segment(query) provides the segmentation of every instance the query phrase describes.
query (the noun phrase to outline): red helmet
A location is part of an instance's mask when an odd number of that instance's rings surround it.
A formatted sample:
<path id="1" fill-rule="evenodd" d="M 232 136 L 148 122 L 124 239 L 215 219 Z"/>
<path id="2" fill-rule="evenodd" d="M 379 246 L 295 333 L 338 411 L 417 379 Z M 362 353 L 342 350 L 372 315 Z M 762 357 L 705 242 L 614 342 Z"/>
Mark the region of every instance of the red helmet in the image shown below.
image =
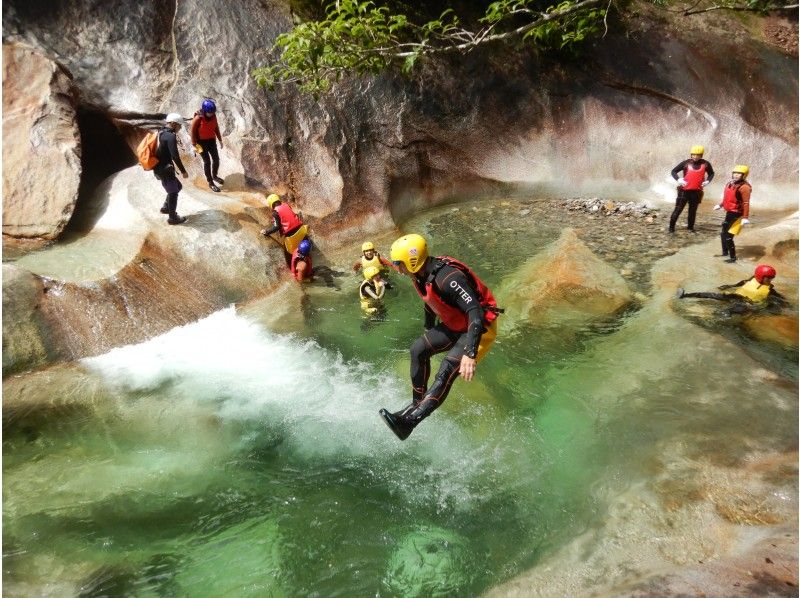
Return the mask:
<path id="1" fill-rule="evenodd" d="M 767 277 L 774 278 L 776 275 L 776 270 L 772 266 L 766 265 L 759 265 L 755 270 L 754 276 L 758 283 L 761 284 L 763 283 L 763 279 Z"/>

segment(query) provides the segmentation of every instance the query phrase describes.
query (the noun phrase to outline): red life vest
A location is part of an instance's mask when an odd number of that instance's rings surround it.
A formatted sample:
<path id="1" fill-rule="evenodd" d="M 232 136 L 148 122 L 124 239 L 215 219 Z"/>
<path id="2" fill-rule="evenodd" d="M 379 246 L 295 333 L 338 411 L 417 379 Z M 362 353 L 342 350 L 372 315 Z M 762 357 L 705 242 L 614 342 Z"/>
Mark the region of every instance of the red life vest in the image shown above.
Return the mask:
<path id="1" fill-rule="evenodd" d="M 466 332 L 468 328 L 468 316 L 458 308 L 445 303 L 437 292 L 433 283 L 436 274 L 440 268 L 436 268 L 428 277 L 425 283 L 425 292 L 423 293 L 416 278 L 412 278 L 415 289 L 421 298 L 433 311 L 446 327 L 457 332 Z M 447 256 L 440 256 L 434 259 L 443 261 L 447 265 L 451 266 L 463 272 L 473 284 L 478 295 L 480 304 L 484 311 L 484 321 L 487 325 L 497 318 L 497 303 L 492 293 L 489 289 L 468 266 L 459 261 Z"/>
<path id="2" fill-rule="evenodd" d="M 198 140 L 212 140 L 216 138 L 216 132 L 218 127 L 216 115 L 212 115 L 208 120 L 201 112 L 198 116 L 198 122 L 196 135 Z"/>
<path id="3" fill-rule="evenodd" d="M 291 258 L 290 269 L 293 277 L 297 278 L 297 270 L 296 266 L 300 256 L 299 249 L 296 249 L 293 253 Z M 306 264 L 306 268 L 304 272 L 304 278 L 310 278 L 312 269 L 312 263 L 311 254 L 305 256 L 303 260 Z"/>
<path id="4" fill-rule="evenodd" d="M 723 197 L 722 208 L 729 212 L 742 213 L 742 199 L 739 190 L 741 186 L 748 183 L 745 181 L 740 181 L 736 182 L 732 181 L 726 184 Z"/>
<path id="5" fill-rule="evenodd" d="M 293 211 L 290 206 L 284 203 L 281 203 L 273 209 L 277 213 L 280 220 L 282 236 L 285 236 L 289 233 L 302 226 L 302 222 L 299 218 Z"/>
<path id="6" fill-rule="evenodd" d="M 696 168 L 691 161 L 686 165 L 683 178 L 686 180 L 686 184 L 681 188 L 684 190 L 702 190 L 702 183 L 705 179 L 706 167 L 706 162 L 701 162 Z"/>

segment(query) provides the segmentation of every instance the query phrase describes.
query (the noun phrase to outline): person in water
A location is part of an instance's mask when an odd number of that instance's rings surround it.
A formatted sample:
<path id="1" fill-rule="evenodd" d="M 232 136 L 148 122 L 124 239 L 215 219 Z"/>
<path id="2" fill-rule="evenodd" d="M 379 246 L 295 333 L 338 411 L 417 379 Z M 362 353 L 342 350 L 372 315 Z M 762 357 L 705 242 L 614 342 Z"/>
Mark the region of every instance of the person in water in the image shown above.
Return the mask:
<path id="1" fill-rule="evenodd" d="M 207 98 L 202 101 L 200 110 L 196 112 L 190 126 L 191 141 L 193 146 L 198 152 L 203 162 L 205 176 L 210 189 L 215 192 L 220 192 L 220 188 L 215 183 L 223 184 L 225 180 L 218 176 L 219 165 L 220 161 L 217 146 L 218 139 L 220 149 L 224 147 L 216 116 L 217 107 L 213 100 Z"/>
<path id="2" fill-rule="evenodd" d="M 261 235 L 268 236 L 275 232 L 279 232 L 283 237 L 287 263 L 290 263 L 292 256 L 302 240 L 306 238 L 308 231 L 307 227 L 287 203 L 282 202 L 279 196 L 273 193 L 267 196 L 267 204 L 272 212 L 273 226 L 261 231 Z"/>
<path id="3" fill-rule="evenodd" d="M 309 239 L 303 239 L 299 244 L 297 248 L 292 254 L 290 262 L 290 270 L 294 278 L 299 282 L 306 280 L 311 280 L 313 271 L 311 254 L 312 244 Z"/>
<path id="4" fill-rule="evenodd" d="M 374 245 L 371 241 L 367 241 L 362 244 L 362 255 L 361 259 L 353 264 L 353 270 L 357 272 L 360 268 L 366 277 L 366 270 L 370 267 L 376 267 L 380 270 L 383 271 L 389 268 L 393 267 L 390 261 L 380 255 L 376 250 Z"/>
<path id="5" fill-rule="evenodd" d="M 429 257 L 426 240 L 418 234 L 409 234 L 398 239 L 391 245 L 390 258 L 401 274 L 409 276 L 415 289 L 424 303 L 424 334 L 413 343 L 410 350 L 411 366 L 412 402 L 402 410 L 392 413 L 383 408 L 379 412 L 388 426 L 401 440 L 405 440 L 417 425 L 426 418 L 444 402 L 456 378 L 460 375 L 467 381 L 473 380 L 477 364 L 488 352 L 496 337 L 498 314 L 502 312 L 490 290 L 467 265 L 449 256 Z M 428 387 L 432 356 L 447 351 L 432 384 Z"/>
<path id="6" fill-rule="evenodd" d="M 755 268 L 754 276 L 732 285 L 720 285 L 718 289 L 727 292 L 722 293 L 712 292 L 685 292 L 683 288 L 678 288 L 677 295 L 678 299 L 689 298 L 701 298 L 755 304 L 764 304 L 779 307 L 784 307 L 789 305 L 788 301 L 773 287 L 772 282 L 776 274 L 776 269 L 769 265 L 760 265 Z"/>
<path id="7" fill-rule="evenodd" d="M 364 279 L 359 286 L 359 297 L 362 310 L 367 314 L 374 314 L 378 312 L 382 306 L 382 300 L 385 294 L 386 286 L 382 278 L 380 269 L 375 266 L 369 266 L 364 269 Z"/>
<path id="8" fill-rule="evenodd" d="M 684 208 L 688 203 L 688 218 L 687 227 L 689 231 L 694 232 L 694 228 L 697 209 L 702 200 L 704 187 L 710 183 L 714 177 L 714 171 L 711 163 L 703 159 L 704 151 L 704 146 L 696 145 L 690 148 L 690 158 L 681 162 L 671 170 L 671 176 L 678 182 L 676 204 L 669 221 L 669 232 L 674 234 L 677 221 Z"/>
<path id="9" fill-rule="evenodd" d="M 733 263 L 737 261 L 734 235 L 738 233 L 741 227 L 749 224 L 749 209 L 752 187 L 746 179 L 749 173 L 749 167 L 745 165 L 736 165 L 732 171 L 732 179 L 725 185 L 722 202 L 714 206 L 713 210 L 726 209 L 726 214 L 722 226 L 721 236 L 722 252 L 718 257 L 727 257 L 726 262 Z"/>

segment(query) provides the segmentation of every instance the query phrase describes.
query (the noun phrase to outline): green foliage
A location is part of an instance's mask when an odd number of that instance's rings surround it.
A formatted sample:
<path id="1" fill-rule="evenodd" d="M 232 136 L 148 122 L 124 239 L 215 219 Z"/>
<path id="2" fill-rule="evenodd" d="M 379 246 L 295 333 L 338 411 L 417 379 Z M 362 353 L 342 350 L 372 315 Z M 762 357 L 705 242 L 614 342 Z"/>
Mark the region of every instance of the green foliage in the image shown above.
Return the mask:
<path id="1" fill-rule="evenodd" d="M 258 85 L 272 89 L 276 84 L 297 83 L 302 91 L 317 94 L 325 92 L 345 74 L 375 74 L 394 67 L 404 73 L 412 73 L 421 58 L 445 52 L 468 52 L 482 44 L 516 38 L 546 49 L 573 49 L 599 32 L 605 15 L 605 8 L 596 8 L 601 0 L 566 0 L 555 6 L 544 5 L 541 0 L 499 0 L 490 4 L 479 21 L 482 29 L 474 31 L 464 28 L 455 12 L 449 8 L 437 17 L 418 26 L 406 15 L 369 0 L 338 0 L 328 5 L 323 19 L 303 22 L 276 39 L 273 50 L 279 54 L 278 60 L 272 64 L 254 69 L 252 74 Z"/>

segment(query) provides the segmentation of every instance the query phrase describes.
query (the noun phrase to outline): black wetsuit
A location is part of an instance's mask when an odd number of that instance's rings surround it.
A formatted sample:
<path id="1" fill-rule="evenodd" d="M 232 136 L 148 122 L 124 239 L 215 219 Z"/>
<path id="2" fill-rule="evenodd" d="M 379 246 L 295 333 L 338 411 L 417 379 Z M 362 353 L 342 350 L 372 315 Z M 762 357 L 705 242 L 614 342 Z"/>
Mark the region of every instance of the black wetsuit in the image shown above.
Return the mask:
<path id="1" fill-rule="evenodd" d="M 167 195 L 161 211 L 169 214 L 169 221 L 178 221 L 177 207 L 178 195 L 183 186 L 177 178 L 175 171 L 175 165 L 185 175 L 186 171 L 179 154 L 176 134 L 170 127 L 160 130 L 156 156 L 159 162 L 153 170 L 155 176 L 160 180 Z"/>
<path id="2" fill-rule="evenodd" d="M 670 218 L 669 231 L 674 232 L 677 221 L 684 208 L 688 202 L 689 207 L 688 211 L 687 228 L 693 231 L 695 223 L 697 209 L 703 197 L 703 190 L 687 190 L 679 189 L 677 194 L 675 208 Z M 684 175 L 689 163 L 695 163 L 692 159 L 687 159 L 678 164 L 671 172 L 671 175 L 676 181 Z M 711 163 L 703 159 L 699 159 L 696 164 L 706 164 L 707 181 L 710 182 L 714 176 L 714 171 Z"/>
<path id="3" fill-rule="evenodd" d="M 726 301 L 740 302 L 744 304 L 754 304 L 747 297 L 734 293 L 700 292 L 684 292 L 680 298 L 702 298 Z M 769 293 L 763 303 L 768 307 L 777 308 L 788 307 L 790 304 L 783 295 L 781 295 L 770 283 Z M 721 285 L 718 289 L 723 290 L 735 289 L 742 286 L 753 279 L 746 279 L 731 285 Z"/>
<path id="4" fill-rule="evenodd" d="M 468 328 L 466 332 L 457 332 L 440 323 L 435 325 L 437 315 L 425 304 L 425 333 L 411 345 L 411 377 L 414 403 L 418 402 L 426 396 L 434 399 L 440 404 L 444 401 L 458 375 L 462 356 L 476 357 L 481 337 L 484 331 L 484 311 L 480 304 L 480 298 L 469 276 L 457 268 L 447 265 L 436 258 L 431 258 L 427 263 L 424 269 L 417 274 L 414 281 L 422 290 L 434 271 L 433 286 L 443 301 L 465 313 L 468 319 Z M 431 356 L 447 351 L 432 385 L 428 388 Z"/>

